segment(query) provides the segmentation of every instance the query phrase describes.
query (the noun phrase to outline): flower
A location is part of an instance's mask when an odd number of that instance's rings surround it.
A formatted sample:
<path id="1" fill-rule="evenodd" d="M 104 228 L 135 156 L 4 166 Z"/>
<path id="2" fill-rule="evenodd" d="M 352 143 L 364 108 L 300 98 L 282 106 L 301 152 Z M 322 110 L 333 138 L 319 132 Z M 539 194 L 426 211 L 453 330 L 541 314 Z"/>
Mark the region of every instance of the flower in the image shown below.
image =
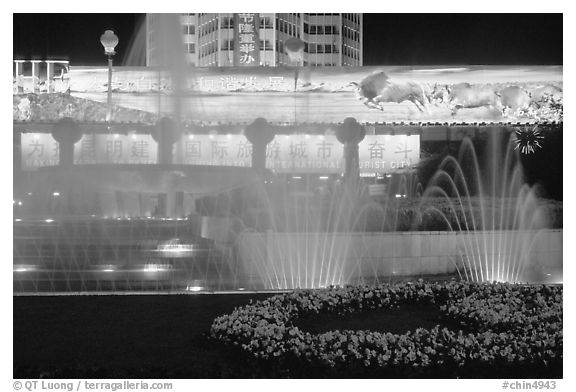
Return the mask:
<path id="1" fill-rule="evenodd" d="M 256 357 L 279 360 L 289 355 L 331 367 L 352 365 L 361 367 L 376 366 L 389 369 L 401 369 L 405 367 L 421 371 L 439 364 L 451 364 L 457 368 L 482 363 L 524 363 L 541 364 L 562 357 L 563 338 L 562 331 L 562 286 L 529 286 L 459 282 L 454 281 L 432 284 L 420 281 L 413 283 L 374 286 L 351 286 L 321 290 L 301 290 L 275 296 L 234 310 L 231 314 L 217 317 L 211 327 L 211 337 L 241 347 Z M 292 322 L 301 316 L 326 312 L 341 314 L 378 309 L 393 309 L 409 303 L 436 303 L 444 319 L 461 325 L 464 330 L 453 331 L 438 325 L 430 329 L 419 328 L 412 332 L 397 334 L 366 331 L 335 330 L 320 334 L 312 334 L 296 328 Z"/>

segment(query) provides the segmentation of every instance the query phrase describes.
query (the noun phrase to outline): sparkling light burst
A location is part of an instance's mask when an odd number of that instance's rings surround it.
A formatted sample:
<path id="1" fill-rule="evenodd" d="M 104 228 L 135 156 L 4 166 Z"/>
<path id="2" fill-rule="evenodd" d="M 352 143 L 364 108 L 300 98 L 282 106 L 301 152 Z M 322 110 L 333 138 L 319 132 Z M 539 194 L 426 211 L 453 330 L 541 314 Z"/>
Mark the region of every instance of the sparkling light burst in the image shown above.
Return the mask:
<path id="1" fill-rule="evenodd" d="M 519 149 L 521 153 L 526 154 L 534 153 L 537 149 L 542 148 L 540 143 L 544 138 L 541 133 L 537 126 L 530 128 L 517 128 L 515 132 L 515 149 Z"/>

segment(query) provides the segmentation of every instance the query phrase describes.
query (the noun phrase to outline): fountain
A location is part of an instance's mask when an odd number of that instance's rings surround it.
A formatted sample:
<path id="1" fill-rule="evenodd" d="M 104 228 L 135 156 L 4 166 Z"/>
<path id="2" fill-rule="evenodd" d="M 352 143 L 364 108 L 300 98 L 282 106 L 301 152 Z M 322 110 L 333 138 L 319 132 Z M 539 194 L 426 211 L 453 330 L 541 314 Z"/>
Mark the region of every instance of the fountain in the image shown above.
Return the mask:
<path id="1" fill-rule="evenodd" d="M 491 143 L 485 157 L 479 157 L 471 139 L 464 139 L 459 157 L 446 157 L 424 189 L 412 174 L 388 175 L 377 185 L 358 180 L 358 144 L 364 137 L 365 127 L 347 119 L 335 133 L 345 152 L 344 176 L 332 173 L 328 175 L 273 174 L 266 170 L 266 145 L 274 139 L 274 134 L 264 135 L 261 128 L 271 125 L 259 118 L 246 128 L 245 136 L 253 147 L 252 168 L 180 164 L 173 145 L 183 134 L 181 117 L 202 109 L 185 107 L 184 87 L 193 76 L 193 68 L 186 68 L 175 14 L 158 19 L 165 50 L 162 66 L 170 72 L 173 90 L 157 92 L 158 106 L 155 125 L 146 131 L 157 144 L 157 163 L 130 164 L 118 163 L 78 164 L 74 162 L 74 141 L 78 141 L 73 127 L 65 128 L 75 137 L 52 133 L 61 142 L 59 166 L 45 167 L 17 178 L 18 198 L 15 202 L 14 245 L 14 292 L 97 291 L 203 291 L 317 288 L 355 283 L 377 283 L 403 277 L 445 276 L 477 281 L 541 282 L 562 280 L 561 232 L 547 230 L 546 212 L 540 207 L 537 188 L 526 185 L 518 155 L 508 131 L 488 128 Z M 376 196 L 370 194 L 378 185 L 385 190 Z"/>
<path id="2" fill-rule="evenodd" d="M 249 168 L 199 166 L 175 164 L 174 144 L 182 135 L 182 95 L 192 71 L 186 65 L 177 14 L 164 14 L 157 17 L 157 38 L 163 51 L 158 68 L 171 79 L 170 93 L 165 97 L 158 91 L 159 105 L 155 124 L 146 131 L 157 145 L 157 163 L 128 164 L 115 162 L 95 163 L 74 162 L 75 146 L 83 136 L 77 122 L 67 118 L 60 119 L 53 127 L 52 135 L 57 143 L 58 164 L 22 174 L 15 184 L 16 191 L 14 233 L 14 292 L 141 290 L 185 290 L 192 291 L 237 289 L 235 266 L 227 248 L 213 239 L 204 237 L 211 229 L 196 211 L 196 200 L 204 196 L 221 193 L 260 181 L 260 177 Z M 121 143 L 120 136 L 108 123 L 103 141 L 88 134 L 92 143 Z M 148 122 L 151 116 L 147 113 L 135 114 Z M 102 109 L 91 101 L 90 112 Z M 77 113 L 81 119 L 84 113 Z"/>
<path id="3" fill-rule="evenodd" d="M 442 275 L 480 282 L 557 282 L 562 280 L 561 248 L 562 244 L 561 231 L 550 229 L 549 214 L 538 194 L 538 186 L 528 186 L 524 178 L 518 151 L 514 150 L 514 137 L 505 129 L 490 129 L 489 145 L 482 160 L 478 155 L 471 139 L 467 138 L 461 143 L 459 157 L 446 156 L 425 188 L 411 186 L 407 176 L 402 176 L 397 188 L 388 190 L 388 196 L 379 202 L 370 199 L 367 185 L 356 187 L 352 193 L 343 187 L 331 190 L 327 195 L 305 199 L 290 199 L 290 183 L 281 183 L 260 194 L 264 202 L 262 225 L 256 233 L 249 229 L 238 237 L 240 253 L 245 260 L 252 261 L 253 271 L 270 289 L 317 288 L 357 283 L 379 283 L 403 276 L 422 277 L 429 275 Z M 419 189 L 412 193 L 407 189 Z"/>
<path id="4" fill-rule="evenodd" d="M 480 157 L 471 139 L 466 137 L 461 145 L 457 159 L 451 156 L 444 157 L 421 197 L 419 219 L 439 217 L 444 221 L 447 230 L 459 232 L 458 245 L 460 259 L 457 268 L 459 275 L 469 281 L 486 282 L 531 282 L 551 280 L 547 276 L 561 277 L 561 265 L 551 265 L 537 255 L 542 244 L 539 238 L 547 236 L 549 224 L 547 213 L 540 200 L 538 187 L 526 184 L 514 133 L 496 128 L 489 130 L 490 134 L 488 140 L 484 142 L 484 156 Z M 551 240 L 542 238 L 546 243 Z"/>

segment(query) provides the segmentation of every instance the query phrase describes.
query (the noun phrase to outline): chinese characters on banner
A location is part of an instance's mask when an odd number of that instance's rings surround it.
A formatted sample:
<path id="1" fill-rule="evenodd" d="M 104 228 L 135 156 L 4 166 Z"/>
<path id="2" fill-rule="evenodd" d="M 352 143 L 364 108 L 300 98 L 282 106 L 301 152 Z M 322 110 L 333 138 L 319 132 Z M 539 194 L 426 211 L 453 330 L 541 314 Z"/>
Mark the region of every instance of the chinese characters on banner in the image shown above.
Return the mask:
<path id="1" fill-rule="evenodd" d="M 157 144 L 150 135 L 99 135 L 89 134 L 82 137 L 74 146 L 74 164 L 83 164 L 113 163 L 120 164 L 152 164 L 157 162 Z M 45 166 L 59 165 L 59 145 L 50 134 L 34 133 L 23 133 L 21 141 L 22 168 L 27 170 Z"/>
<path id="2" fill-rule="evenodd" d="M 278 135 L 267 145 L 266 156 L 266 167 L 277 173 L 342 173 L 344 166 L 343 145 L 332 135 L 323 136 L 313 135 Z M 157 144 L 150 135 L 85 135 L 74 146 L 74 164 L 117 163 L 115 164 L 157 164 Z M 198 165 L 251 167 L 252 146 L 243 135 L 204 135 L 183 136 L 175 146 L 175 163 Z M 359 164 L 361 173 L 386 173 L 411 167 L 419 162 L 420 135 L 367 135 L 359 145 Z M 26 133 L 22 135 L 22 167 L 26 170 L 58 164 L 58 144 L 50 134 Z"/>
<path id="3" fill-rule="evenodd" d="M 74 163 L 79 164 L 109 163 L 124 164 L 153 164 L 157 163 L 157 144 L 150 135 L 140 135 L 136 134 L 128 135 L 111 134 L 109 135 L 92 134 L 88 135 L 84 135 L 80 141 L 75 144 L 74 153 Z"/>
<path id="4" fill-rule="evenodd" d="M 266 167 L 278 173 L 341 173 L 344 167 L 343 145 L 333 136 L 303 135 L 278 135 L 268 144 L 266 152 Z M 234 166 L 251 167 L 252 146 L 243 135 L 195 135 L 193 136 L 184 136 L 177 146 L 182 163 L 195 165 Z M 360 172 L 367 173 L 376 173 L 393 172 L 397 170 L 410 167 L 419 162 L 420 137 L 416 135 L 367 135 L 359 145 Z"/>
<path id="5" fill-rule="evenodd" d="M 44 166 L 51 166 L 58 165 L 59 161 L 59 143 L 54 139 L 50 133 L 23 133 L 21 136 L 21 159 L 22 169 L 27 170 L 33 169 Z"/>
<path id="6" fill-rule="evenodd" d="M 406 169 L 418 163 L 420 155 L 420 135 L 367 135 L 359 145 L 359 157 L 360 173 L 386 173 L 393 172 L 400 169 Z"/>
<path id="7" fill-rule="evenodd" d="M 213 92 L 228 92 L 232 91 L 239 92 L 243 91 L 247 92 L 266 91 L 287 91 L 294 88 L 294 83 L 293 78 L 289 78 L 282 75 L 273 75 L 264 77 L 241 75 L 219 75 L 211 77 L 206 76 L 200 77 L 194 81 L 193 88 L 198 91 Z"/>
<path id="8" fill-rule="evenodd" d="M 280 69 L 274 74 L 261 74 L 252 70 L 236 74 L 222 71 L 218 72 L 203 70 L 195 71 L 194 77 L 187 77 L 185 89 L 193 91 L 213 93 L 234 92 L 246 92 L 279 91 L 294 92 L 294 74 Z M 156 73 L 151 71 L 114 70 L 112 87 L 115 91 L 126 93 L 145 93 L 172 92 L 172 86 L 171 75 L 167 72 Z M 95 71 L 80 69 L 71 70 L 72 77 L 71 81 L 74 91 L 81 92 L 107 92 L 106 68 Z"/>
<path id="9" fill-rule="evenodd" d="M 234 66 L 260 66 L 259 30 L 259 14 L 255 13 L 236 13 L 234 16 L 234 40 L 236 43 L 234 49 Z"/>

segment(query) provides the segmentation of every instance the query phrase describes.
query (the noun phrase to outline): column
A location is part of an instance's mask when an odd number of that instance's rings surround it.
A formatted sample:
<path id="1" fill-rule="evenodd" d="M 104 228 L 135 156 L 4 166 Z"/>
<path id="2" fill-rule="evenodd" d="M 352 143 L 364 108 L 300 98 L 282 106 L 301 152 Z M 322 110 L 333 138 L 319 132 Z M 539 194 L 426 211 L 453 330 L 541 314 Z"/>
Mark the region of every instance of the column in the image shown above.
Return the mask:
<path id="1" fill-rule="evenodd" d="M 176 218 L 180 218 L 184 216 L 185 215 L 184 206 L 184 200 L 185 196 L 184 192 L 180 191 L 176 191 L 175 193 L 174 191 L 174 215 Z"/>
<path id="2" fill-rule="evenodd" d="M 77 123 L 72 118 L 63 118 L 54 125 L 52 129 L 52 136 L 59 144 L 59 165 L 62 167 L 71 167 L 74 163 L 74 144 L 82 139 L 82 133 Z"/>
<path id="3" fill-rule="evenodd" d="M 170 118 L 164 117 L 157 122 L 156 127 L 153 131 L 152 134 L 153 139 L 158 143 L 158 164 L 173 164 L 174 159 L 173 155 L 174 144 L 181 138 L 181 133 L 178 125 Z"/>
<path id="4" fill-rule="evenodd" d="M 180 191 L 169 191 L 165 194 L 166 196 L 166 216 L 172 218 L 180 218 L 184 216 L 184 192 Z"/>
<path id="5" fill-rule="evenodd" d="M 261 173 L 264 173 L 266 162 L 266 146 L 275 138 L 275 131 L 267 122 L 264 118 L 257 118 L 254 122 L 247 126 L 245 130 L 245 136 L 252 145 L 252 168 Z"/>
<path id="6" fill-rule="evenodd" d="M 174 144 L 180 139 L 181 135 L 179 125 L 169 118 L 163 116 L 157 123 L 155 128 L 152 133 L 152 137 L 158 144 L 158 164 L 163 165 L 170 165 L 174 164 Z M 164 217 L 174 217 L 177 211 L 183 209 L 182 203 L 178 204 L 176 198 L 175 192 L 170 189 L 164 189 L 163 192 L 158 194 L 157 215 Z"/>
<path id="7" fill-rule="evenodd" d="M 153 215 L 157 217 L 165 217 L 168 215 L 167 212 L 168 207 L 167 205 L 168 197 L 167 193 L 161 193 L 157 195 L 157 205 Z"/>
<path id="8" fill-rule="evenodd" d="M 366 132 L 365 128 L 354 119 L 349 117 L 345 119 L 336 132 L 337 139 L 344 145 L 344 165 L 345 169 L 344 174 L 344 179 L 345 183 L 350 185 L 358 183 L 359 177 L 359 155 L 358 144 L 364 139 Z"/>
<path id="9" fill-rule="evenodd" d="M 24 60 L 14 60 L 15 66 L 15 73 L 16 85 L 15 92 L 18 93 L 24 93 L 23 66 Z"/>
<path id="10" fill-rule="evenodd" d="M 53 87 L 54 67 L 54 61 L 48 60 L 46 61 L 47 69 L 46 83 L 47 87 L 47 93 L 52 93 L 53 91 Z"/>
<path id="11" fill-rule="evenodd" d="M 116 209 L 116 214 L 120 217 L 124 217 L 128 215 L 126 211 L 124 199 L 124 193 L 126 192 L 119 191 L 115 191 Z"/>
<path id="12" fill-rule="evenodd" d="M 41 61 L 39 60 L 31 60 L 32 64 L 32 92 L 35 93 L 39 92 L 40 71 L 40 66 L 39 68 Z"/>
<path id="13" fill-rule="evenodd" d="M 352 142 L 344 142 L 344 156 L 345 162 L 344 181 L 347 183 L 354 183 L 358 181 L 359 177 L 359 148 L 358 143 Z"/>

